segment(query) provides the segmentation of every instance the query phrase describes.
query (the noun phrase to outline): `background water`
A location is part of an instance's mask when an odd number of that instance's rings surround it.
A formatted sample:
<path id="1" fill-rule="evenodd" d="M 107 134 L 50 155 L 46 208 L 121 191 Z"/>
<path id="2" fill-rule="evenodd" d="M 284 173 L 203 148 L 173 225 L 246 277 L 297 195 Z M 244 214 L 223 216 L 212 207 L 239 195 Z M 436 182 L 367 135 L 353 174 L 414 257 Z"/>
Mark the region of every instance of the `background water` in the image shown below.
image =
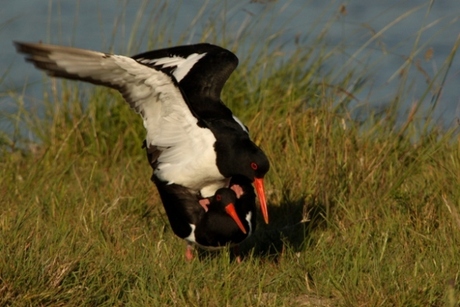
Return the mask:
<path id="1" fill-rule="evenodd" d="M 23 57 L 15 52 L 12 41 L 39 41 L 131 55 L 144 50 L 207 40 L 220 41 L 215 35 L 225 35 L 227 41 L 238 41 L 244 34 L 248 39 L 244 42 L 266 46 L 268 41 L 274 50 L 281 51 L 280 61 L 295 50 L 298 41 L 306 45 L 313 44 L 316 37 L 324 31 L 324 43 L 333 53 L 328 67 L 363 68 L 369 81 L 358 99 L 364 104 L 368 103 L 377 108 L 383 106 L 392 98 L 400 82 L 399 74 L 412 50 L 418 50 L 414 57 L 418 65 L 412 65 L 408 71 L 411 87 L 407 89 L 407 97 L 401 111 L 402 116 L 410 105 L 422 98 L 427 86 L 427 76 L 431 79 L 438 73 L 445 71 L 445 62 L 460 33 L 460 4 L 458 0 L 445 0 L 433 2 L 417 0 L 317 1 L 154 1 L 104 0 L 56 1 L 5 0 L 0 11 L 0 113 L 13 114 L 17 109 L 16 100 L 8 95 L 16 91 L 23 93 L 26 107 L 43 98 L 43 75 L 29 64 L 25 63 Z M 458 55 L 454 60 L 447 76 L 435 114 L 446 127 L 455 124 L 460 114 L 460 61 Z M 0 117 L 0 129 L 4 131 L 11 129 L 8 123 Z M 249 56 L 249 49 L 241 48 L 238 57 L 243 58 Z M 370 41 L 371 36 L 392 25 L 375 39 Z M 431 102 L 429 98 L 424 100 L 424 109 L 429 109 Z M 149 37 L 159 35 L 157 41 L 149 44 Z M 441 77 L 435 81 L 441 84 Z"/>

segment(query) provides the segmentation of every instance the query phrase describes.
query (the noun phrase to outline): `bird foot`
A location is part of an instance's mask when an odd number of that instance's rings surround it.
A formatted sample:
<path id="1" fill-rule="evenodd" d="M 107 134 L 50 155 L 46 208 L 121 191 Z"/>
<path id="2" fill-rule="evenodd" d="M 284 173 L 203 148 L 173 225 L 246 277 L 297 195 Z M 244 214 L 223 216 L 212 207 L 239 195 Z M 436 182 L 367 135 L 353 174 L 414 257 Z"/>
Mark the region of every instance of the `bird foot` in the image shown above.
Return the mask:
<path id="1" fill-rule="evenodd" d="M 209 199 L 208 198 L 204 198 L 199 200 L 199 204 L 202 206 L 206 213 L 208 210 L 208 206 L 210 203 Z"/>
<path id="2" fill-rule="evenodd" d="M 229 188 L 231 189 L 235 192 L 238 199 L 242 196 L 244 192 L 240 185 L 236 184 L 234 184 Z"/>

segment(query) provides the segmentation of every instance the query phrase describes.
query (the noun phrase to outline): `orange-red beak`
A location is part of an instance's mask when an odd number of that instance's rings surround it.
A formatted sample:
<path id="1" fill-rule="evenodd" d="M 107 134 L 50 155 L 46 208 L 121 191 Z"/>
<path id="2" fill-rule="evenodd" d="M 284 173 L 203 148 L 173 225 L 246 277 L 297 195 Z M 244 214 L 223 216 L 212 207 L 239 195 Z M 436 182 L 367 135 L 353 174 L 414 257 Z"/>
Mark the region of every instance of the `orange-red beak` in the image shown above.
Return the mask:
<path id="1" fill-rule="evenodd" d="M 242 223 L 237 214 L 233 203 L 229 203 L 225 208 L 225 211 L 229 214 L 236 223 L 242 232 L 245 234 L 247 233 L 245 228 Z"/>
<path id="2" fill-rule="evenodd" d="M 259 200 L 261 209 L 265 223 L 267 224 L 269 223 L 268 212 L 265 195 L 263 178 L 255 178 L 254 183 Z"/>

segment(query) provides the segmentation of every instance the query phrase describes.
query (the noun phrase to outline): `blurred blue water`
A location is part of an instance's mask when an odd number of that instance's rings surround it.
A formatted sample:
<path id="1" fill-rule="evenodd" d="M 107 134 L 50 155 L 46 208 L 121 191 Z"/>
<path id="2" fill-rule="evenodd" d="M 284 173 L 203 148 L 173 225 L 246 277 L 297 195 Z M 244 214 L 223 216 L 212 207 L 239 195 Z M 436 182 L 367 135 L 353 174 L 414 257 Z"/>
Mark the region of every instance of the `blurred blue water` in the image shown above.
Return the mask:
<path id="1" fill-rule="evenodd" d="M 296 39 L 308 45 L 327 28 L 324 39 L 333 54 L 329 63 L 330 67 L 343 67 L 343 63 L 348 63 L 347 68 L 367 66 L 369 82 L 359 98 L 363 105 L 369 103 L 377 108 L 392 99 L 400 80 L 398 72 L 414 48 L 421 50 L 416 56 L 419 69 L 413 64 L 408 72 L 412 85 L 407 94 L 405 107 L 401 111 L 402 116 L 410 104 L 419 100 L 427 87 L 424 71 L 431 78 L 440 71 L 460 33 L 460 6 L 457 0 L 447 0 L 432 2 L 416 0 L 377 0 L 341 2 L 335 1 L 219 1 L 146 1 L 122 0 L 40 1 L 16 0 L 5 3 L 0 11 L 0 77 L 3 76 L 0 85 L 0 113 L 14 113 L 17 109 L 17 102 L 4 93 L 15 91 L 23 92 L 26 107 L 41 99 L 43 95 L 43 76 L 15 52 L 12 41 L 40 41 L 131 55 L 152 48 L 159 48 L 177 44 L 194 43 L 204 40 L 216 41 L 215 35 L 225 35 L 228 41 L 236 41 L 244 32 L 249 36 L 248 43 L 261 42 L 262 46 L 269 40 L 273 46 L 281 46 L 286 58 L 294 51 Z M 435 115 L 441 119 L 445 126 L 453 124 L 460 115 L 459 103 L 460 61 L 457 55 L 449 71 Z M 150 43 L 147 28 L 163 30 L 162 37 L 159 41 Z M 361 51 L 360 49 L 370 38 L 392 22 L 396 23 Z M 0 130 L 12 129 L 0 116 Z M 209 23 L 218 24 L 219 33 L 211 32 Z M 429 61 L 424 58 L 425 52 L 432 48 L 433 56 Z M 238 56 L 245 59 L 248 55 L 243 47 Z M 431 102 L 427 99 L 424 107 L 429 108 Z M 343 14 L 339 14 L 340 6 L 344 5 Z"/>

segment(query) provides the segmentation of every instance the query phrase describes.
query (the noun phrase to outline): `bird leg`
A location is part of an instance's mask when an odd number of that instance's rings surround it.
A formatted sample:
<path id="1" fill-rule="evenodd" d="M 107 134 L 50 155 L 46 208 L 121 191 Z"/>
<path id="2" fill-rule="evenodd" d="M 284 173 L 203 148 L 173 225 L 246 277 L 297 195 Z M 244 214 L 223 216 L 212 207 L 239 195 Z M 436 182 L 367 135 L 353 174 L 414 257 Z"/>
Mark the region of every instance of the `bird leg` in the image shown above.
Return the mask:
<path id="1" fill-rule="evenodd" d="M 235 256 L 235 258 L 238 264 L 240 264 L 242 262 L 242 258 L 240 254 L 240 251 L 238 243 L 237 245 L 232 246 L 233 253 Z"/>
<path id="2" fill-rule="evenodd" d="M 189 261 L 193 260 L 194 257 L 193 252 L 193 245 L 187 242 L 186 250 L 185 255 L 187 261 Z"/>

